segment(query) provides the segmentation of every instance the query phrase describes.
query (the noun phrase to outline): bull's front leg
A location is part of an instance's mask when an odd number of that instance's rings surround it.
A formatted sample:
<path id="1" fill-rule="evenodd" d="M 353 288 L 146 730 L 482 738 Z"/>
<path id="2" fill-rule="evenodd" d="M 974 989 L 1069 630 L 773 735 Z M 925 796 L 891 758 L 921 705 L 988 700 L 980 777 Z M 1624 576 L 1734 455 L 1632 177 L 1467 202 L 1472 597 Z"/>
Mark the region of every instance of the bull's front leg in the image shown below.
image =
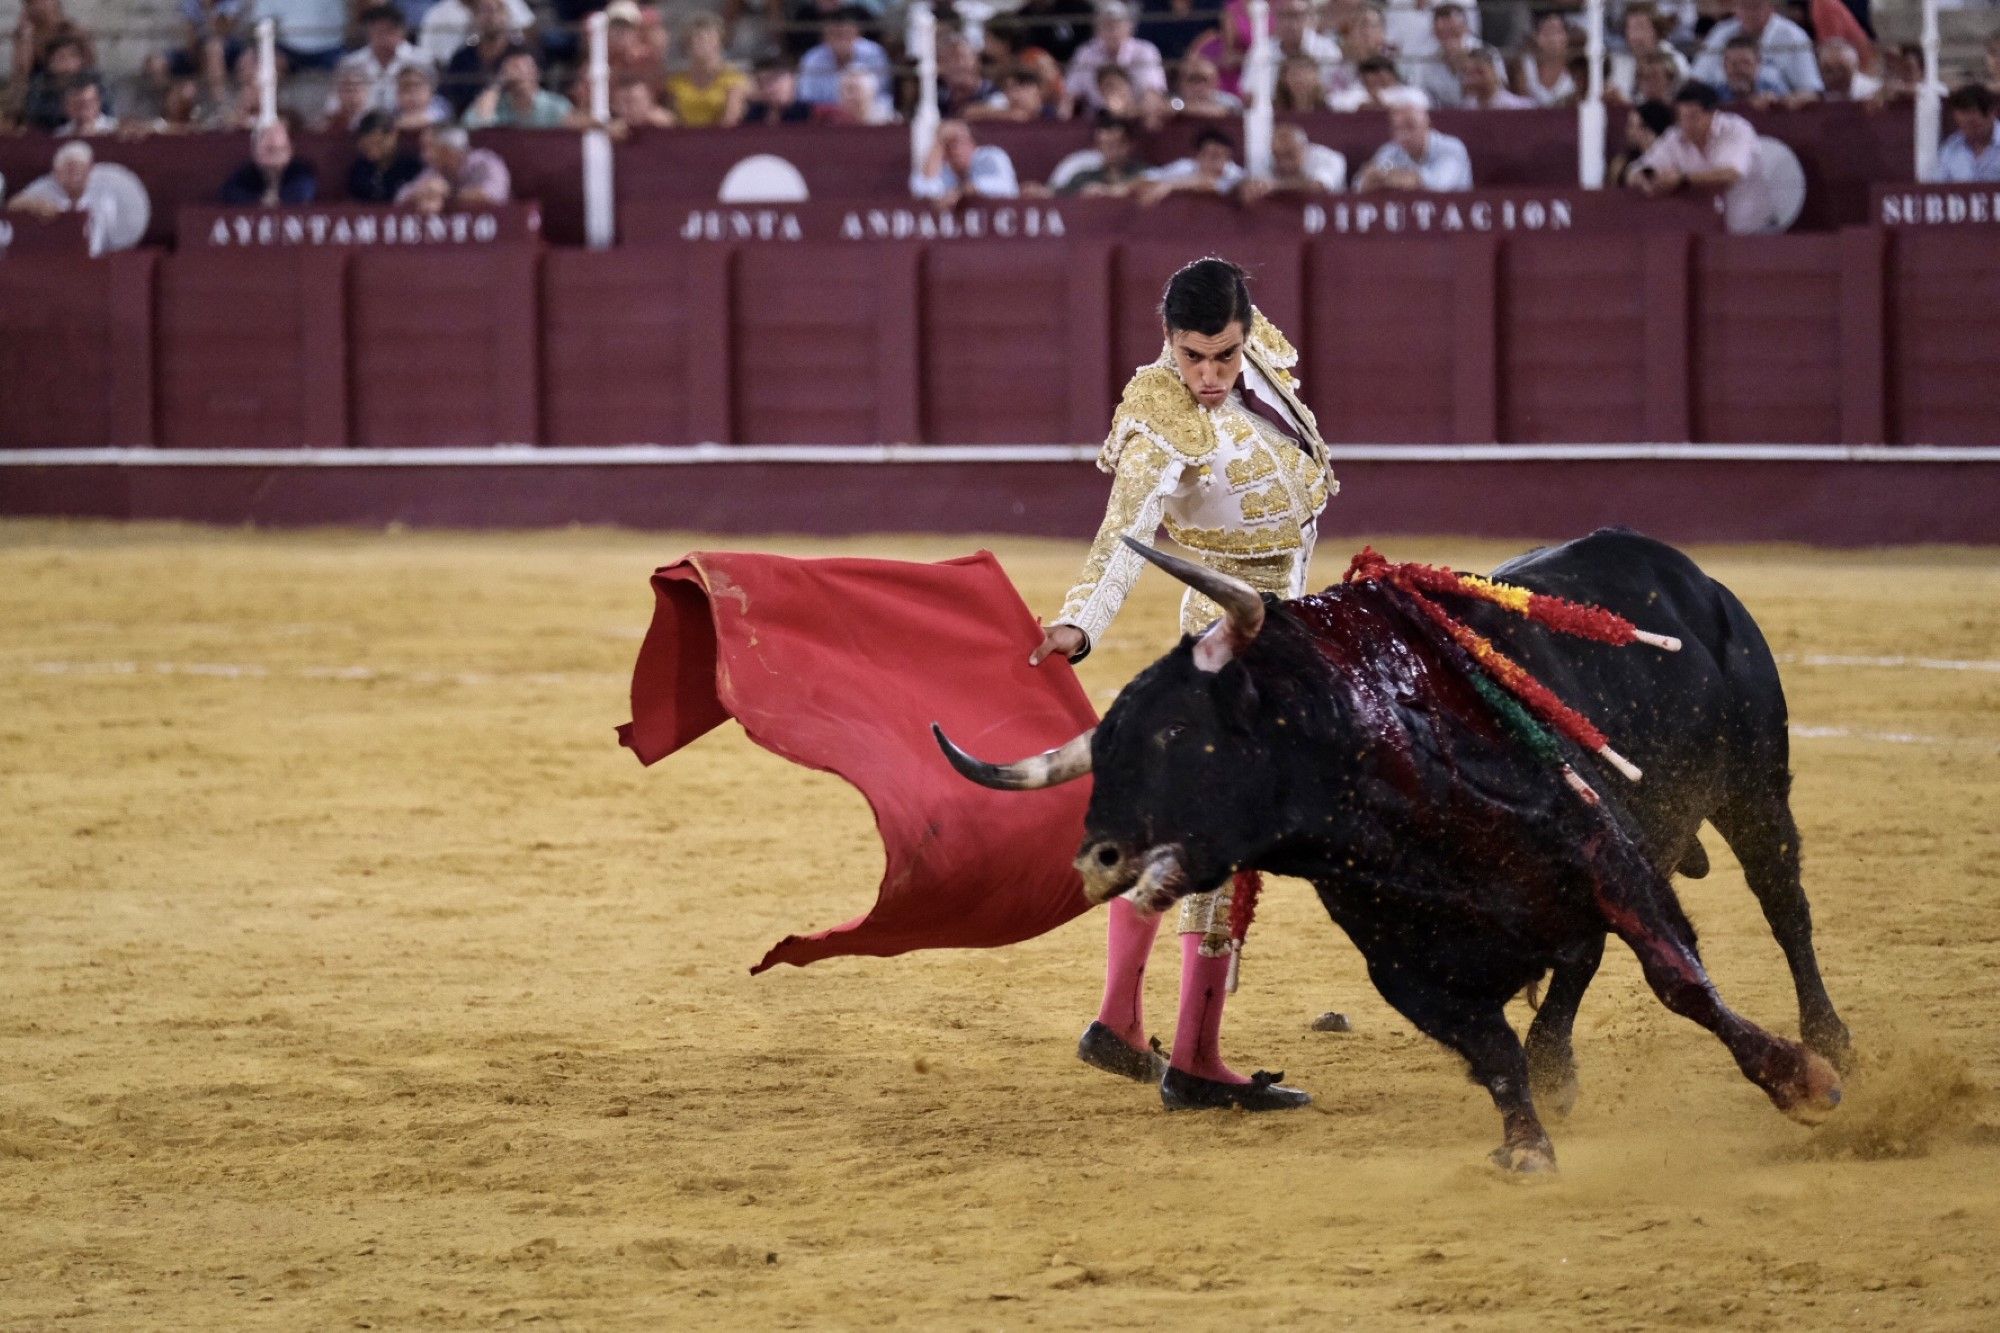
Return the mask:
<path id="1" fill-rule="evenodd" d="M 1668 883 L 1628 844 L 1611 834 L 1596 834 L 1585 843 L 1584 858 L 1592 877 L 1595 900 L 1606 924 L 1634 950 L 1649 986 L 1667 1007 L 1716 1034 L 1748 1078 L 1762 1088 L 1781 1111 L 1804 1124 L 1819 1124 L 1837 1106 L 1842 1096 L 1839 1075 L 1824 1058 L 1800 1044 L 1779 1037 L 1736 1014 L 1721 999 L 1698 956 L 1695 935 Z"/>
<path id="2" fill-rule="evenodd" d="M 1534 1100 L 1548 1114 L 1561 1121 L 1571 1113 L 1578 1095 L 1578 1080 L 1572 1044 L 1573 1027 L 1581 1001 L 1601 963 L 1605 935 L 1595 933 L 1555 967 L 1526 1039 L 1526 1057 Z"/>

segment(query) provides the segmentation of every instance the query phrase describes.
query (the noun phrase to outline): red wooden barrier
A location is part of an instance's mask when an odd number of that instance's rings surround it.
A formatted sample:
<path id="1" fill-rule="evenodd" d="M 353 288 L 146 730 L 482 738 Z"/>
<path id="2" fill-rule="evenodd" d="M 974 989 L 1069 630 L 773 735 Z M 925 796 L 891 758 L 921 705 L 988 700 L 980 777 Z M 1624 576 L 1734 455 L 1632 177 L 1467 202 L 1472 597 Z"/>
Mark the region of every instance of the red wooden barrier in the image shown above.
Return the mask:
<path id="1" fill-rule="evenodd" d="M 157 296 L 158 440 L 163 447 L 338 447 L 348 441 L 345 261 L 340 255 L 320 252 L 263 252 L 243 255 L 191 250 L 168 256 L 161 263 Z"/>
<path id="2" fill-rule="evenodd" d="M 153 442 L 152 278 L 157 256 L 143 252 L 97 259 L 56 257 L 0 262 L 0 447 L 91 447 L 145 445 Z"/>
<path id="3" fill-rule="evenodd" d="M 1892 438 L 1901 443 L 2000 444 L 2000 337 L 1993 312 L 2000 309 L 2000 228 L 1977 232 L 1898 232 L 1889 243 L 1888 280 L 1894 313 L 1889 328 L 1888 398 L 1893 414 Z"/>
<path id="4" fill-rule="evenodd" d="M 1650 441 L 1647 418 L 1646 314 L 1649 296 L 1645 281 L 1646 237 L 1523 237 L 1512 240 L 1502 249 L 1499 285 L 1500 438 L 1527 443 L 1591 438 L 1606 442 Z"/>
<path id="5" fill-rule="evenodd" d="M 1692 413 L 1696 439 L 1729 443 L 1783 440 L 1838 442 L 1840 438 L 1841 302 L 1840 245 L 1836 236 L 1764 238 L 1706 237 L 1695 246 L 1692 337 L 1695 394 Z"/>
<path id="6" fill-rule="evenodd" d="M 352 409 L 350 440 L 355 446 L 463 446 L 534 442 L 539 436 L 537 354 L 539 315 L 535 278 L 538 253 L 530 246 L 472 250 L 362 253 L 347 259 Z"/>

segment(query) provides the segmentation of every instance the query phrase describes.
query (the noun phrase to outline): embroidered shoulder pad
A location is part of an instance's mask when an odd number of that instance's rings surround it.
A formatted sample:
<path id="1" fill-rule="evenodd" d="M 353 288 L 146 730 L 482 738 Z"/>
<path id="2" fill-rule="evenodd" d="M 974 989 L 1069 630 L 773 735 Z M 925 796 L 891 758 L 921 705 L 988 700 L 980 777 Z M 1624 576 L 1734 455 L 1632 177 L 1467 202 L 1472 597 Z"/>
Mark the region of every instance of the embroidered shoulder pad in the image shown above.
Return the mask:
<path id="1" fill-rule="evenodd" d="M 1183 461 L 1196 461 L 1216 449 L 1213 425 L 1171 365 L 1157 363 L 1140 368 L 1127 384 L 1114 417 L 1112 428 L 1098 459 L 1098 467 L 1108 473 L 1115 472 L 1127 438 L 1140 435 Z"/>

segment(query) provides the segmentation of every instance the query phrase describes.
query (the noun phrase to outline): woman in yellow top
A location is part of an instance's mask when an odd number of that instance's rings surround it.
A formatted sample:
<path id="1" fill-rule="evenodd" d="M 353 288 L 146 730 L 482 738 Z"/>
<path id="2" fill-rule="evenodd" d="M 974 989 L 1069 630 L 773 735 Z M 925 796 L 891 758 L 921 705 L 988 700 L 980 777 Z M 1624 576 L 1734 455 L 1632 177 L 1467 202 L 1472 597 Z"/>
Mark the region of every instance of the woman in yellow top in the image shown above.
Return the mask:
<path id="1" fill-rule="evenodd" d="M 692 17 L 684 27 L 682 40 L 688 63 L 684 69 L 668 77 L 665 86 L 671 109 L 681 125 L 689 128 L 736 127 L 743 118 L 751 86 L 746 74 L 723 58 L 723 24 L 715 15 L 704 13 Z"/>
<path id="2" fill-rule="evenodd" d="M 1144 564 L 1119 538 L 1151 543 L 1159 526 L 1203 563 L 1283 598 L 1304 593 L 1319 513 L 1336 489 L 1314 418 L 1298 398 L 1293 346 L 1252 306 L 1242 270 L 1213 257 L 1189 264 L 1171 278 L 1161 304 L 1166 344 L 1158 361 L 1137 371 L 1125 390 L 1098 465 L 1114 477 L 1108 509 L 1080 576 L 1031 659 L 1036 665 L 1057 653 L 1078 661 L 1105 633 Z M 1159 1084 L 1168 1109 L 1238 1106 L 1248 1110 L 1286 1109 L 1307 1104 L 1310 1096 L 1267 1075 L 1246 1079 L 1223 1063 L 1218 1046 L 1229 962 L 1226 946 L 1231 888 L 1183 899 L 1178 923 L 1183 955 L 1180 1007 L 1170 1065 L 1160 1069 L 1142 1022 L 1143 976 L 1159 921 L 1120 897 L 1111 903 L 1106 982 L 1100 1012 L 1079 1043 L 1079 1057 L 1098 1068 Z M 1220 617 L 1220 608 L 1190 588 L 1181 601 L 1181 629 L 1192 634 Z M 1269 419 L 1247 406 L 1238 382 L 1270 407 Z"/>

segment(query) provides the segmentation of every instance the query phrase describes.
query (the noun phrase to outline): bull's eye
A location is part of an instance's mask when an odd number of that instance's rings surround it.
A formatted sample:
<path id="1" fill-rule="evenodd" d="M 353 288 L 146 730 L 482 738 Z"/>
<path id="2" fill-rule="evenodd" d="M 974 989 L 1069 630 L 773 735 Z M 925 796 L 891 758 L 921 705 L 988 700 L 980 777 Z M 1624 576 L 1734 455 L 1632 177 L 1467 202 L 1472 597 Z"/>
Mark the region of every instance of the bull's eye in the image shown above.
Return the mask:
<path id="1" fill-rule="evenodd" d="M 1159 732 L 1158 739 L 1162 745 L 1170 744 L 1183 736 L 1187 730 L 1185 724 L 1176 722 L 1168 725 Z"/>

